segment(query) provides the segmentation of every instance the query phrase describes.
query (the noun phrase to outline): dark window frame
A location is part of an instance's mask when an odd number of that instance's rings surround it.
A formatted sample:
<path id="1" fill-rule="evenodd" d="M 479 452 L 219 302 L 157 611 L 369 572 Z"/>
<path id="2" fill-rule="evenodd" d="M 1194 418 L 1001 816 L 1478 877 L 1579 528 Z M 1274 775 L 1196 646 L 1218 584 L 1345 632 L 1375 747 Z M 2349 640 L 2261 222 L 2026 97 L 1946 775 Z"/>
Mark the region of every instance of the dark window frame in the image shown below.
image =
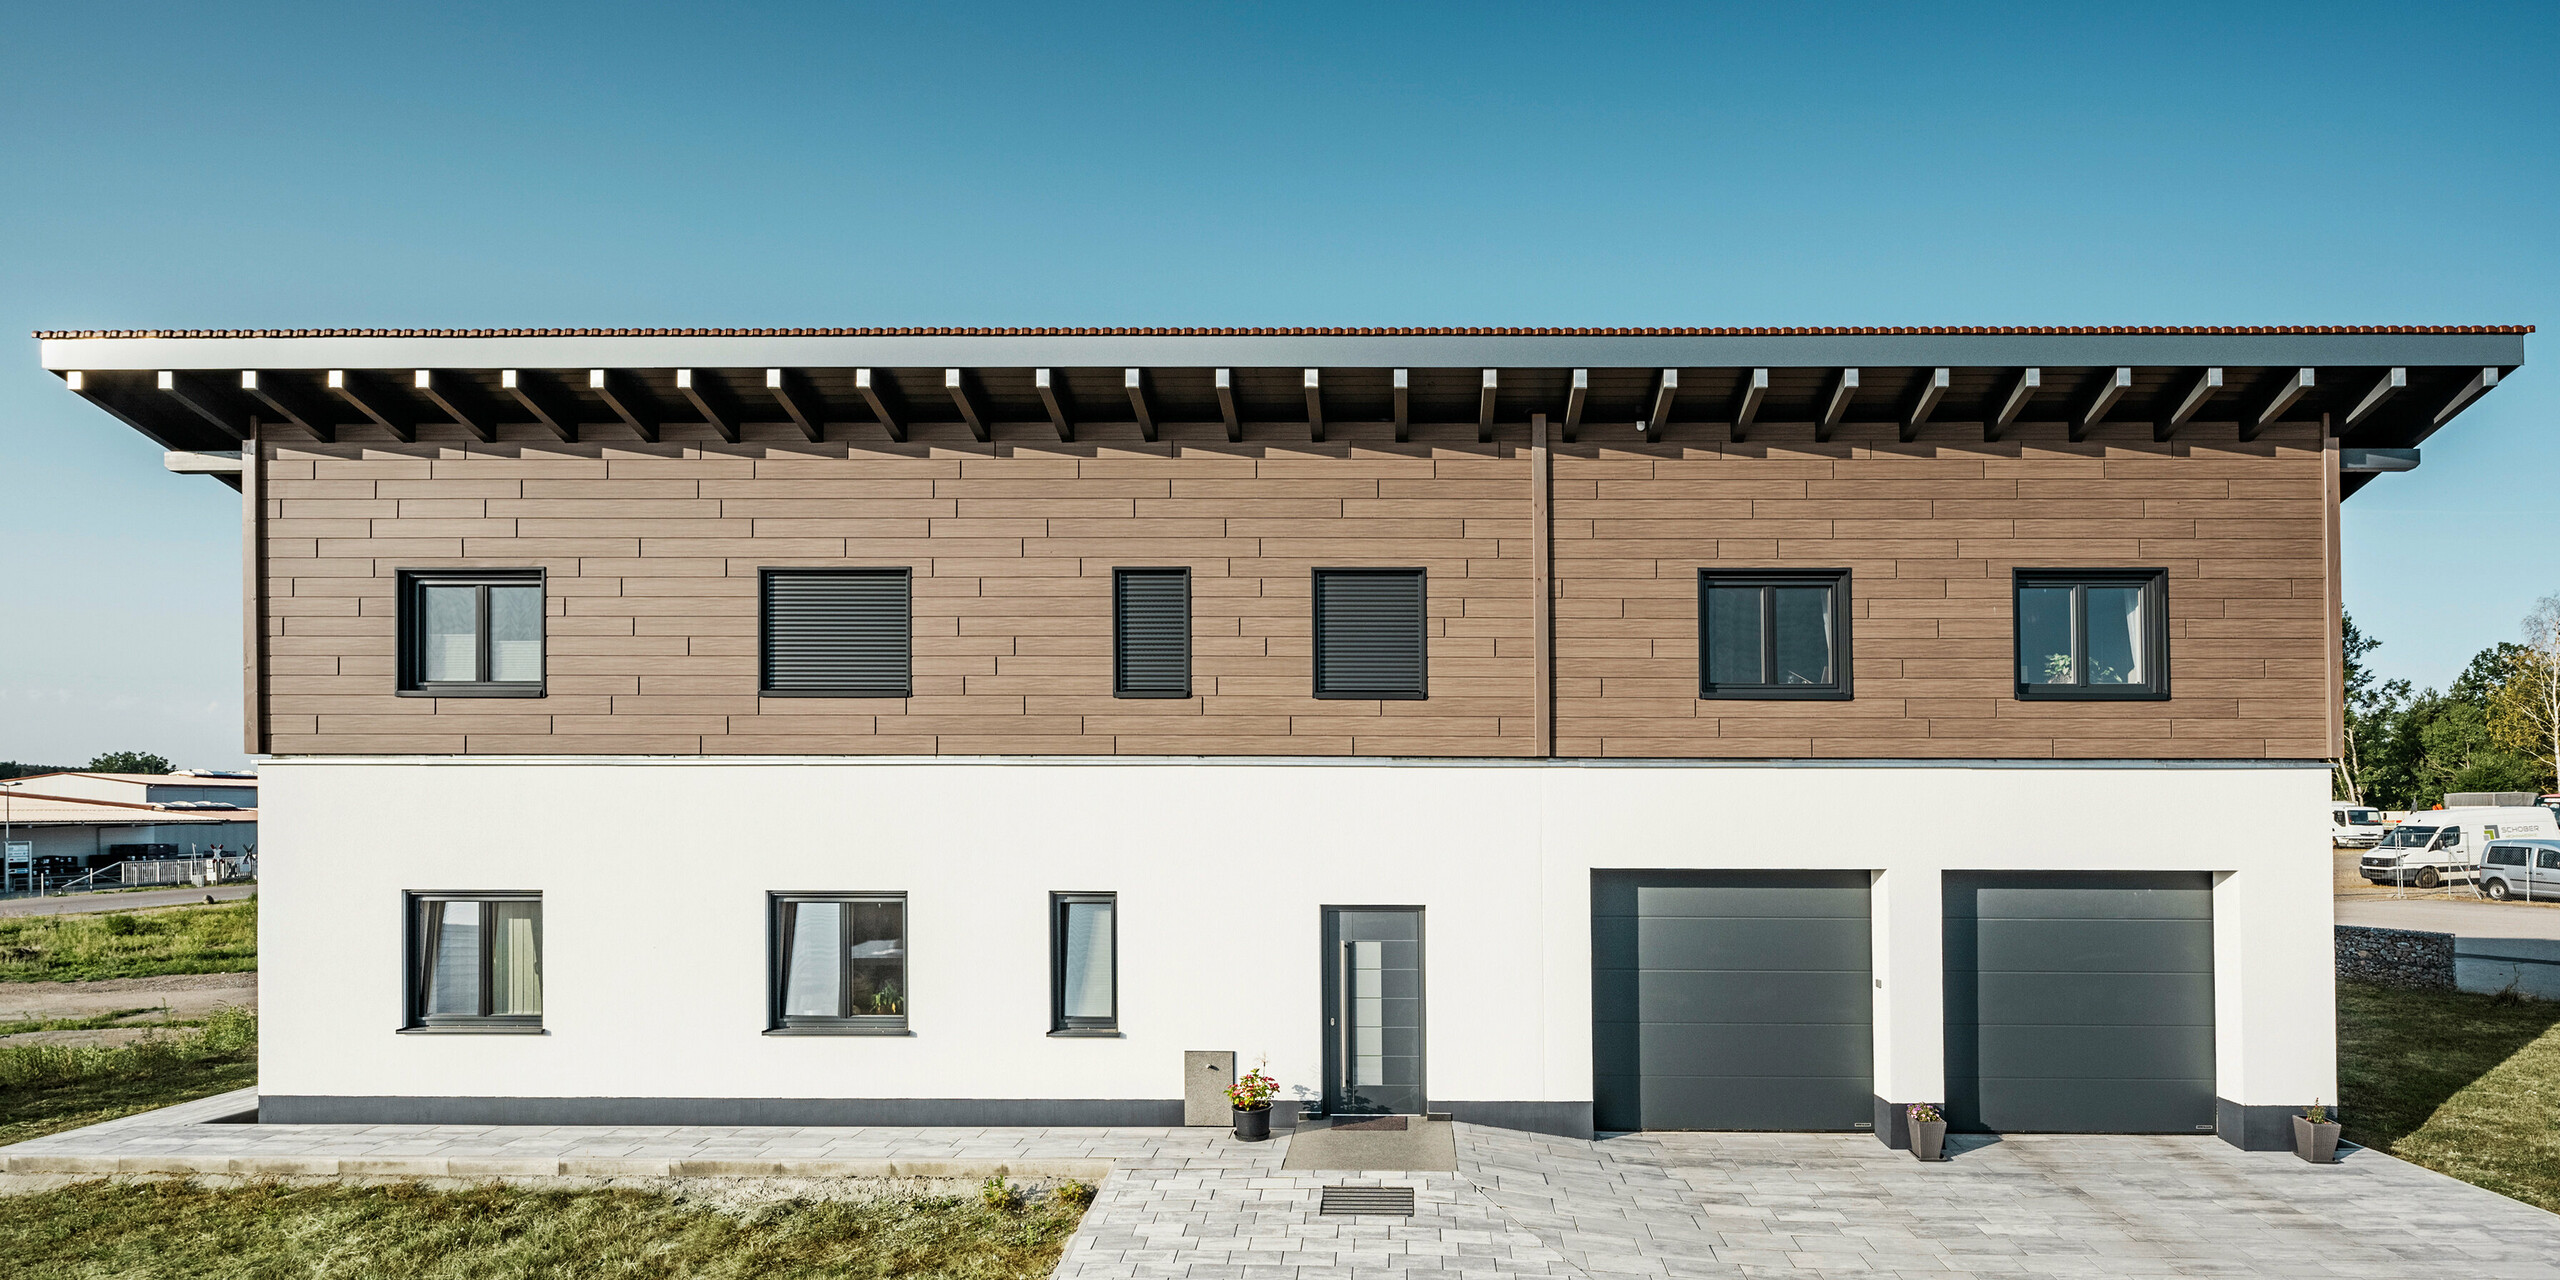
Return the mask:
<path id="1" fill-rule="evenodd" d="M 771 566 L 758 568 L 757 631 L 758 696 L 762 698 L 841 698 L 862 699 L 907 698 L 913 696 L 915 652 L 914 635 L 914 570 L 912 566 Z M 889 685 L 814 689 L 775 689 L 772 684 L 773 633 L 772 618 L 772 584 L 777 577 L 834 577 L 839 576 L 899 577 L 905 588 L 905 681 L 891 692 Z"/>
<path id="2" fill-rule="evenodd" d="M 1051 1035 L 1063 1037 L 1084 1036 L 1119 1036 L 1120 980 L 1118 929 L 1120 921 L 1116 892 L 1096 891 L 1053 891 L 1050 895 L 1051 963 Z M 1110 1015 L 1103 1017 L 1069 1017 L 1065 1012 L 1067 909 L 1071 904 L 1105 904 L 1111 908 L 1111 930 L 1109 944 L 1112 1001 Z"/>
<path id="3" fill-rule="evenodd" d="M 1113 697 L 1133 699 L 1185 699 L 1193 696 L 1192 673 L 1193 644 L 1192 575 L 1189 566 L 1128 566 L 1114 568 L 1112 585 L 1113 623 Z M 1182 618 L 1182 673 L 1180 691 L 1132 689 L 1127 682 L 1123 658 L 1127 642 L 1127 621 L 1124 615 L 1123 583 L 1132 576 L 1165 577 L 1179 575 L 1183 589 Z"/>
<path id="4" fill-rule="evenodd" d="M 1312 697 L 1319 700 L 1425 701 L 1429 696 L 1429 592 L 1427 568 L 1392 566 L 1321 566 L 1310 569 L 1310 656 Z M 1417 665 L 1418 688 L 1393 690 L 1327 690 L 1324 663 L 1324 581 L 1328 576 L 1411 577 L 1417 584 L 1419 661 Z"/>
<path id="5" fill-rule="evenodd" d="M 542 1034 L 544 1015 L 432 1014 L 426 1013 L 429 983 L 435 958 L 426 927 L 427 906 L 432 903 L 471 902 L 485 905 L 529 901 L 541 909 L 545 895 L 540 891 L 487 890 L 403 891 L 404 1005 L 401 1032 L 409 1033 Z M 477 961 L 480 1007 L 492 1008 L 495 982 L 493 935 L 483 933 Z M 537 962 L 542 974 L 545 1011 L 549 1006 L 546 942 L 537 945 Z"/>
<path id="6" fill-rule="evenodd" d="M 397 633 L 396 696 L 441 697 L 537 698 L 546 696 L 548 668 L 548 611 L 547 570 L 540 568 L 521 569 L 401 569 L 396 572 L 395 624 Z M 486 673 L 490 666 L 490 625 L 489 588 L 534 586 L 542 595 L 540 647 L 543 676 L 532 681 L 429 681 L 424 678 L 424 590 L 428 587 L 476 586 L 476 670 Z"/>
<path id="7" fill-rule="evenodd" d="M 2014 696 L 2019 701 L 2162 701 L 2170 699 L 2170 660 L 2165 568 L 2038 568 L 2013 568 L 2011 593 L 2013 648 L 2011 666 Z M 2141 684 L 2092 684 L 2087 681 L 2088 657 L 2086 587 L 2138 586 L 2145 590 L 2146 623 L 2142 634 L 2149 679 Z M 2072 587 L 2071 630 L 2076 680 L 2069 684 L 2031 683 L 2023 678 L 2026 657 L 2020 594 L 2029 587 Z"/>
<path id="8" fill-rule="evenodd" d="M 767 1035 L 909 1035 L 912 998 L 913 919 L 908 894 L 903 891 L 774 891 L 767 893 L 768 954 Z M 853 904 L 895 902 L 899 907 L 900 941 L 898 976 L 902 1007 L 900 1013 L 835 1016 L 786 1014 L 792 906 L 803 903 Z M 850 955 L 838 955 L 840 984 L 849 980 Z"/>
<path id="9" fill-rule="evenodd" d="M 1697 659 L 1700 700 L 1807 700 L 1844 701 L 1854 699 L 1851 627 L 1851 571 L 1847 569 L 1735 569 L 1702 567 L 1698 572 Z M 1776 670 L 1773 598 L 1764 593 L 1778 587 L 1823 587 L 1831 591 L 1833 680 L 1823 684 L 1717 683 L 1711 680 L 1709 606 L 1711 589 L 1718 586 L 1754 586 L 1764 590 L 1760 641 L 1763 675 Z"/>

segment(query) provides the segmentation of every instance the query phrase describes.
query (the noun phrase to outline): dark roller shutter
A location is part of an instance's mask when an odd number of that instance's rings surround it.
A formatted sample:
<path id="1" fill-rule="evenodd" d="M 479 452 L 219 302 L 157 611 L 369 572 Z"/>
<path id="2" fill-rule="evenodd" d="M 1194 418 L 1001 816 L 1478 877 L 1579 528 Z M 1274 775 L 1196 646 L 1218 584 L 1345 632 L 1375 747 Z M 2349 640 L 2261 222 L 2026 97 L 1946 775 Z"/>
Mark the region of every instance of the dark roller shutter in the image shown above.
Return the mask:
<path id="1" fill-rule="evenodd" d="M 1424 570 L 1417 569 L 1338 569 L 1314 571 L 1314 695 L 1319 698 L 1421 699 L 1427 697 Z"/>
<path id="2" fill-rule="evenodd" d="M 1185 569 L 1125 569 L 1115 569 L 1115 696 L 1138 698 L 1184 698 L 1190 696 L 1189 570 Z"/>
<path id="3" fill-rule="evenodd" d="M 762 690 L 767 694 L 861 697 L 905 697 L 910 692 L 910 570 L 892 569 L 767 569 L 762 573 Z"/>

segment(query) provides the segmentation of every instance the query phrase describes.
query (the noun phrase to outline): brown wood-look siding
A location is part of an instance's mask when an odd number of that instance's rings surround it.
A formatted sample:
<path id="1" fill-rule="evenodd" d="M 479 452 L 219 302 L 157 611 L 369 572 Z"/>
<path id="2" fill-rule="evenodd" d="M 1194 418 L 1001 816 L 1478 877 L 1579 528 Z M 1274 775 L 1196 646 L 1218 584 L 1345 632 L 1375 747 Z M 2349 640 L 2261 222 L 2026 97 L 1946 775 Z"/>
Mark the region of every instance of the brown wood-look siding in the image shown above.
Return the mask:
<path id="1" fill-rule="evenodd" d="M 1528 755 L 1537 753 L 1529 460 L 1524 427 L 1478 446 L 1472 425 L 1419 428 L 1400 446 L 1384 424 L 1330 424 L 1323 445 L 1286 426 L 1255 424 L 1237 445 L 1216 424 L 1167 426 L 1164 444 L 1143 444 L 1133 425 L 1080 426 L 1076 445 L 1008 423 L 984 446 L 955 424 L 920 425 L 907 445 L 842 427 L 855 443 L 806 444 L 793 428 L 750 426 L 741 445 L 671 423 L 663 441 L 560 444 L 508 427 L 493 446 L 428 426 L 419 442 L 268 443 L 264 498 L 267 735 L 276 753 Z M 1891 426 L 1846 424 L 1818 445 L 1809 425 L 1758 425 L 1740 445 L 1684 423 L 1657 444 L 1595 426 L 1552 450 L 1555 753 L 1566 756 L 2319 758 L 2328 753 L 2329 581 L 2319 429 L 2284 423 L 2243 444 L 2232 425 L 2184 427 L 2175 444 L 2152 444 L 2148 427 L 2105 426 L 2075 445 L 2058 424 L 2023 424 L 1995 444 L 1954 423 L 1902 445 Z M 2159 566 L 2168 569 L 2173 699 L 2159 703 L 2021 703 L 2011 697 L 2009 569 L 2016 565 Z M 1696 570 L 1707 565 L 1845 567 L 1853 570 L 1854 702 L 1700 702 L 1696 682 Z M 762 699 L 756 695 L 756 569 L 776 565 L 909 565 L 915 572 L 914 691 L 904 700 Z M 394 697 L 393 576 L 400 568 L 540 566 L 549 571 L 549 696 L 525 701 Z M 1417 565 L 1429 568 L 1431 698 L 1412 702 L 1315 701 L 1310 695 L 1308 570 L 1319 565 Z M 1196 697 L 1180 701 L 1111 698 L 1110 570 L 1126 564 L 1193 568 Z"/>

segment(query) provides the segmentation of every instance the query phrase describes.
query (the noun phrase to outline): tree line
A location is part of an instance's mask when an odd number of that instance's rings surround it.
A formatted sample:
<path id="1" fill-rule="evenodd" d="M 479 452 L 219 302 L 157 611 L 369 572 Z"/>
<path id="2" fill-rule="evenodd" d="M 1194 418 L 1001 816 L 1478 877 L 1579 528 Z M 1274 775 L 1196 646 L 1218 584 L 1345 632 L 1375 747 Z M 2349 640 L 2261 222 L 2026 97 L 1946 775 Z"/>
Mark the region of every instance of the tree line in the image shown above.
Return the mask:
<path id="1" fill-rule="evenodd" d="M 2560 791 L 2560 593 L 2541 599 L 2523 621 L 2521 641 L 2501 641 L 2477 653 L 2445 690 L 2415 689 L 2407 679 L 2380 680 L 2364 660 L 2382 641 L 2361 631 L 2350 615 L 2342 615 L 2346 749 L 2334 773 L 2333 797 L 2388 809 L 2421 809 L 2437 805 L 2447 792 Z"/>
<path id="2" fill-rule="evenodd" d="M 172 772 L 172 764 L 164 757 L 147 752 L 117 751 L 97 754 L 84 766 L 30 764 L 17 761 L 0 761 L 0 779 L 35 776 L 45 774 L 80 771 L 101 773 L 166 774 Z"/>

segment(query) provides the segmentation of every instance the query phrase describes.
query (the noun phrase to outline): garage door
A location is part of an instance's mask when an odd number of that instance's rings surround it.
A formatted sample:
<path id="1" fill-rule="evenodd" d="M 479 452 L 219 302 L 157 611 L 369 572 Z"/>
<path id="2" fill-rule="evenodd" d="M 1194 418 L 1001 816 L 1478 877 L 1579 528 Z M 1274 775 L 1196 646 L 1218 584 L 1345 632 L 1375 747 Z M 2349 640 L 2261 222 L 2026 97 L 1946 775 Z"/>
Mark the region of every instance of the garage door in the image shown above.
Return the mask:
<path id="1" fill-rule="evenodd" d="M 1947 1080 L 1950 1128 L 1980 1132 L 2193 1132 L 2212 1129 L 2215 1117 L 2212 895 L 2208 873 L 2056 873 L 1946 874 L 1944 935 Z"/>
<path id="2" fill-rule="evenodd" d="M 1595 1123 L 1599 1129 L 1845 1130 L 1873 1124 L 1869 874 L 1858 872 L 1615 872 L 1594 874 Z"/>

